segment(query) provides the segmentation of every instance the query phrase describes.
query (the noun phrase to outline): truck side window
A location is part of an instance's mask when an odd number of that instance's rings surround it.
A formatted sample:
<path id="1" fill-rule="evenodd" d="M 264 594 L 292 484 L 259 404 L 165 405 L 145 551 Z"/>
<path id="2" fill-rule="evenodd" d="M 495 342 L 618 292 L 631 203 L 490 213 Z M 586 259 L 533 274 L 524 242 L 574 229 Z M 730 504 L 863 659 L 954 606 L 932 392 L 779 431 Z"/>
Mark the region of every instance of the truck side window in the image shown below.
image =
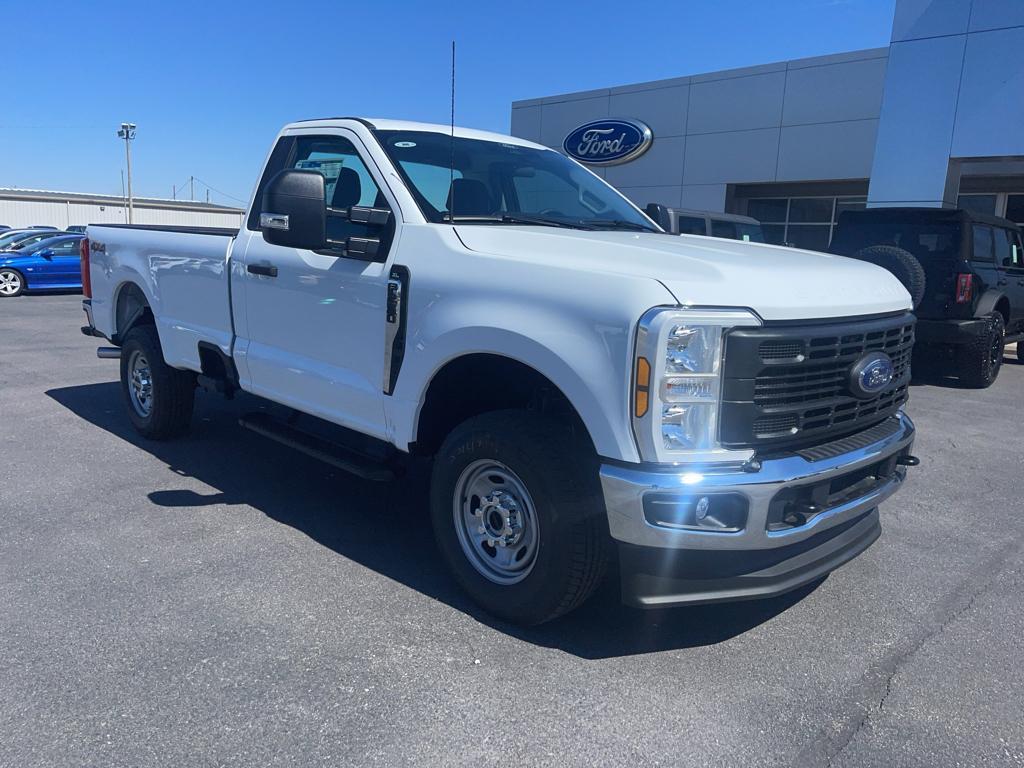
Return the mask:
<path id="1" fill-rule="evenodd" d="M 268 160 L 255 194 L 249 216 L 245 227 L 251 231 L 260 231 L 259 219 L 262 208 L 262 197 L 264 189 L 269 180 L 285 167 L 291 154 L 295 141 L 294 137 L 286 136 L 279 139 Z"/>
<path id="2" fill-rule="evenodd" d="M 681 215 L 677 217 L 679 234 L 687 234 L 706 235 L 707 231 L 705 219 L 700 217 L 686 216 Z"/>
<path id="3" fill-rule="evenodd" d="M 711 233 L 713 237 L 740 240 L 735 223 L 712 219 L 711 222 Z"/>
<path id="4" fill-rule="evenodd" d="M 1012 268 L 1017 269 L 1024 269 L 1024 247 L 1022 247 L 1021 237 L 1016 233 L 1008 233 L 1011 244 L 1011 250 Z"/>
<path id="5" fill-rule="evenodd" d="M 301 136 L 296 139 L 296 148 L 290 167 L 297 169 L 320 171 L 325 179 L 327 207 L 342 209 L 357 206 L 389 207 L 387 202 L 352 142 L 340 136 Z M 379 229 L 362 224 L 335 217 L 329 217 L 327 221 L 327 234 L 330 240 L 344 241 L 347 237 L 379 236 Z"/>
<path id="6" fill-rule="evenodd" d="M 973 260 L 990 263 L 994 261 L 993 227 L 975 224 L 973 227 Z"/>
<path id="7" fill-rule="evenodd" d="M 993 229 L 994 241 L 994 251 L 996 266 L 1004 268 L 1009 267 L 1012 263 L 1011 232 L 1005 229 Z"/>

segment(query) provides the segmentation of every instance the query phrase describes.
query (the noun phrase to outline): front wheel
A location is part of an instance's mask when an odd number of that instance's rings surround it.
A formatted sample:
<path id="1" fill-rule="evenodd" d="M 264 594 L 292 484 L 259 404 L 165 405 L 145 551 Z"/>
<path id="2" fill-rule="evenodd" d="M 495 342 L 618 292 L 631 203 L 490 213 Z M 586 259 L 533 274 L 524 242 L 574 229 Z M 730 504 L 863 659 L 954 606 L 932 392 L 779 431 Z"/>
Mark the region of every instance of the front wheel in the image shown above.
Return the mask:
<path id="1" fill-rule="evenodd" d="M 142 436 L 156 440 L 164 440 L 183 435 L 190 426 L 194 403 L 195 377 L 191 372 L 183 371 L 168 366 L 164 360 L 157 332 L 153 325 L 141 325 L 129 330 L 121 349 L 121 380 L 123 393 L 128 406 L 128 413 L 134 427 Z"/>
<path id="2" fill-rule="evenodd" d="M 21 295 L 24 291 L 25 287 L 25 283 L 21 274 L 15 270 L 11 269 L 0 269 L 0 296 L 5 297 L 15 297 Z"/>
<path id="3" fill-rule="evenodd" d="M 606 567 L 609 538 L 599 483 L 596 455 L 583 438 L 561 423 L 522 411 L 498 411 L 474 417 L 456 428 L 445 441 L 435 460 L 431 486 L 431 512 L 435 537 L 445 561 L 463 589 L 487 611 L 514 624 L 535 625 L 555 618 L 581 605 L 600 582 Z"/>

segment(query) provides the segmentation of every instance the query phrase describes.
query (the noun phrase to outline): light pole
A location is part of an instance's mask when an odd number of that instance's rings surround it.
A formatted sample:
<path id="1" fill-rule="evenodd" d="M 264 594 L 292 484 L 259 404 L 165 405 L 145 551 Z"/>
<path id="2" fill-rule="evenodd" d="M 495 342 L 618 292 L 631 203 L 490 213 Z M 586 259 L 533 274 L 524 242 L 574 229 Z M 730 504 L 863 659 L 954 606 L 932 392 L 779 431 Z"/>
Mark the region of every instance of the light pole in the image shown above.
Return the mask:
<path id="1" fill-rule="evenodd" d="M 120 127 L 117 134 L 119 138 L 124 139 L 126 148 L 127 178 L 128 206 L 128 220 L 129 224 L 133 223 L 133 204 L 131 174 L 131 160 L 130 143 L 135 137 L 137 124 L 127 122 L 123 122 Z"/>

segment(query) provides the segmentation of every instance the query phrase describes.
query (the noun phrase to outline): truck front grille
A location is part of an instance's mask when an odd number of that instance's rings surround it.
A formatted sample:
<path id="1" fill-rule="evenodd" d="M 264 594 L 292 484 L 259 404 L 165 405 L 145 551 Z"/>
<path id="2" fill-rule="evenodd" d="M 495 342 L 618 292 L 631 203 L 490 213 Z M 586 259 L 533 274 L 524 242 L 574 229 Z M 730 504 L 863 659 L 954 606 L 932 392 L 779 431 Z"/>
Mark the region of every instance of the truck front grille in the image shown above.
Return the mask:
<path id="1" fill-rule="evenodd" d="M 733 330 L 726 338 L 720 441 L 730 448 L 790 448 L 824 442 L 871 426 L 891 416 L 907 400 L 915 318 L 910 313 L 885 318 L 803 326 L 768 326 Z M 850 383 L 852 367 L 870 352 L 883 352 L 891 358 L 895 374 L 888 388 L 866 400 L 854 395 Z"/>

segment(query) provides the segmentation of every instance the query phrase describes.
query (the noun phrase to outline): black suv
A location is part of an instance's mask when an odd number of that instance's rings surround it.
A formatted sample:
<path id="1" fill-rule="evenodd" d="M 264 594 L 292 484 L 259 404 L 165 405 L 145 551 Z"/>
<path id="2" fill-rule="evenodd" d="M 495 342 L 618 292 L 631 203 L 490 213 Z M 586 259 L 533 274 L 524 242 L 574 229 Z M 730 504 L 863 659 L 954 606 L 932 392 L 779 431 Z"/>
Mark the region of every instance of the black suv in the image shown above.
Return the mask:
<path id="1" fill-rule="evenodd" d="M 962 210 L 931 208 L 882 208 L 842 213 L 830 249 L 833 253 L 868 261 L 891 271 L 910 292 L 918 320 L 916 329 L 917 351 L 928 353 L 927 362 L 934 362 L 936 351 L 944 351 L 955 367 L 952 372 L 969 386 L 983 388 L 992 385 L 1000 369 L 1005 344 L 1024 339 L 1024 250 L 1019 227 L 1008 220 Z M 1018 359 L 1024 362 L 1024 344 L 1018 344 Z"/>

